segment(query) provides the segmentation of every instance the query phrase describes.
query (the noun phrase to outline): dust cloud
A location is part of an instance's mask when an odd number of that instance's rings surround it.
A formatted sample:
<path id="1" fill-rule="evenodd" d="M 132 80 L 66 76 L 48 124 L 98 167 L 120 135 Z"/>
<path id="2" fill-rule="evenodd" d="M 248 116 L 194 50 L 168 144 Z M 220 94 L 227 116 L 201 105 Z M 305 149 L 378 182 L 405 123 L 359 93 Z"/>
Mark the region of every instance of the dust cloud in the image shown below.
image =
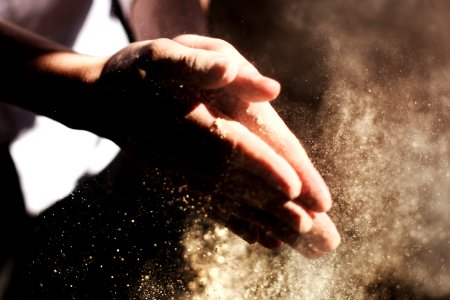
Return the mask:
<path id="1" fill-rule="evenodd" d="M 335 252 L 317 260 L 307 260 L 288 248 L 272 251 L 246 243 L 219 226 L 194 226 L 184 235 L 185 257 L 197 275 L 188 285 L 191 299 L 440 299 L 450 296 L 450 167 L 450 36 L 450 5 L 449 1 L 391 0 L 363 1 L 260 1 L 257 7 L 235 0 L 213 6 L 211 16 L 213 32 L 233 43 L 267 73 L 280 80 L 284 88 L 281 98 L 273 104 L 302 141 L 314 162 L 329 184 L 335 202 L 331 215 L 343 237 L 342 245 Z"/>
<path id="2" fill-rule="evenodd" d="M 299 138 L 329 186 L 335 202 L 330 214 L 342 236 L 342 244 L 336 251 L 316 260 L 308 260 L 288 247 L 272 250 L 248 244 L 224 228 L 204 219 L 205 211 L 190 211 L 189 206 L 197 200 L 179 176 L 165 177 L 157 170 L 144 170 L 120 154 L 98 177 L 86 178 L 72 194 L 51 207 L 33 221 L 33 228 L 19 263 L 11 278 L 13 299 L 297 299 L 450 299 L 450 35 L 450 2 L 442 0 L 383 0 L 361 1 L 339 0 L 260 0 L 256 2 L 236 0 L 211 1 L 210 25 L 213 35 L 228 40 L 265 73 L 279 80 L 283 87 L 279 99 L 272 104 Z M 188 167 L 211 169 L 214 164 L 201 165 L 192 160 L 185 162 Z"/>

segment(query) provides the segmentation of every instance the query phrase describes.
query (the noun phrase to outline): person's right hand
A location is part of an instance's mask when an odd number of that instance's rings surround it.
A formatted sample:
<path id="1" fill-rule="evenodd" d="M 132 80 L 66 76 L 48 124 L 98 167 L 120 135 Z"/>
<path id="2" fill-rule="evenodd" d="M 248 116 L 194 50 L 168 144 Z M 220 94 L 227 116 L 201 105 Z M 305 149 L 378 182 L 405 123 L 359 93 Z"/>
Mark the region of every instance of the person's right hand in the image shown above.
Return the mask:
<path id="1" fill-rule="evenodd" d="M 275 247 L 285 242 L 309 257 L 318 256 L 337 247 L 339 243 L 339 234 L 325 212 L 331 207 L 331 197 L 326 185 L 314 167 L 300 144 L 268 102 L 276 98 L 280 89 L 279 83 L 262 75 L 231 45 L 221 40 L 192 35 L 179 36 L 173 40 L 163 39 L 133 43 L 111 57 L 95 57 L 79 54 L 8 23 L 0 21 L 0 36 L 5 52 L 0 77 L 4 83 L 3 97 L 7 102 L 46 116 L 73 128 L 84 129 L 113 140 L 136 161 L 146 165 L 149 171 L 159 168 L 162 178 L 168 178 L 181 189 L 180 183 L 187 185 L 196 196 L 189 204 L 200 208 L 217 221 L 225 225 L 249 241 L 257 241 L 267 247 Z M 26 88 L 17 89 L 17 83 Z"/>
<path id="2" fill-rule="evenodd" d="M 278 82 L 262 75 L 231 45 L 221 40 L 193 35 L 182 35 L 173 40 L 163 39 L 134 43 L 114 55 L 104 64 L 100 77 L 93 85 L 96 95 L 102 99 L 99 105 L 92 105 L 94 115 L 102 112 L 104 124 L 91 121 L 92 130 L 111 139 L 134 159 L 152 169 L 157 169 L 163 179 L 169 178 L 173 185 L 188 185 L 195 196 L 191 204 L 202 208 L 205 213 L 250 242 L 256 241 L 269 248 L 278 247 L 282 241 L 308 257 L 316 257 L 336 248 L 340 241 L 339 234 L 325 212 L 331 207 L 331 198 L 327 186 L 309 159 L 299 141 L 287 127 L 269 103 L 278 96 L 280 87 Z"/>

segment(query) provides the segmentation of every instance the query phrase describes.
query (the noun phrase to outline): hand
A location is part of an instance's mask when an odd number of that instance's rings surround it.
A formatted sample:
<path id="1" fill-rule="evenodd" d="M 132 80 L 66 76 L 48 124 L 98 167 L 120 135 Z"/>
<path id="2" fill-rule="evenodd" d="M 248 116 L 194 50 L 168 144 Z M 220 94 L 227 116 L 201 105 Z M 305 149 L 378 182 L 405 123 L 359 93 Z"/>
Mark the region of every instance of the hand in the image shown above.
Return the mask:
<path id="1" fill-rule="evenodd" d="M 277 82 L 262 75 L 229 44 L 221 40 L 192 35 L 184 35 L 171 40 L 164 39 L 135 43 L 119 52 L 106 62 L 101 75 L 93 88 L 103 97 L 107 125 L 100 125 L 96 130 L 118 143 L 128 154 L 151 169 L 157 168 L 161 178 L 170 178 L 172 186 L 187 184 L 195 194 L 204 212 L 250 242 L 257 241 L 266 247 L 273 248 L 285 242 L 306 256 L 316 257 L 336 248 L 339 243 L 339 236 L 333 224 L 325 212 L 331 207 L 331 197 L 326 185 L 310 161 L 298 140 L 287 127 L 269 103 L 278 96 L 280 87 Z"/>

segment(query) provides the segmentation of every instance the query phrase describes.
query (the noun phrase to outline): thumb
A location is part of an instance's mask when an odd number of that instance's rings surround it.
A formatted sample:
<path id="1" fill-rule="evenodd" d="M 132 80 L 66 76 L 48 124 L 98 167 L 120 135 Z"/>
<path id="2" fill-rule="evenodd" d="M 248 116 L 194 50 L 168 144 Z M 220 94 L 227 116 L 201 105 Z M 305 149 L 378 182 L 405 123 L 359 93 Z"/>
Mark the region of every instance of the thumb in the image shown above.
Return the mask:
<path id="1" fill-rule="evenodd" d="M 241 100 L 248 102 L 264 102 L 273 100 L 279 95 L 281 86 L 280 83 L 273 79 L 263 75 L 243 56 L 239 53 L 237 49 L 227 42 L 219 39 L 195 35 L 185 34 L 175 38 L 176 41 L 188 47 L 212 51 L 223 54 L 237 66 L 237 73 L 233 81 L 225 87 L 226 91 Z"/>

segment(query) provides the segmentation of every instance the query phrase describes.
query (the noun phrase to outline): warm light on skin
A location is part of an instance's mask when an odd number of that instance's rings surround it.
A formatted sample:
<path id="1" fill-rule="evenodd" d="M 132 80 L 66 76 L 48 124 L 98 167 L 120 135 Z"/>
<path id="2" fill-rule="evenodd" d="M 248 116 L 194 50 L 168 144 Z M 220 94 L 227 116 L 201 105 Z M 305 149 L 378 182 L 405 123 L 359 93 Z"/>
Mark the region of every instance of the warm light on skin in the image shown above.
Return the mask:
<path id="1" fill-rule="evenodd" d="M 200 1 L 200 5 L 202 9 L 205 13 L 208 11 L 210 3 L 210 0 L 198 0 Z"/>
<path id="2" fill-rule="evenodd" d="M 38 59 L 30 61 L 35 67 L 40 69 L 44 72 L 51 70 L 56 73 L 69 78 L 72 77 L 83 82 L 92 83 L 96 81 L 100 76 L 103 66 L 109 57 L 101 57 L 86 55 L 81 55 L 70 52 L 52 52 L 50 53 L 39 57 Z M 85 66 L 91 66 L 88 68 Z"/>
<path id="3" fill-rule="evenodd" d="M 130 156 L 140 160 L 139 152 L 133 153 L 135 145 L 130 143 L 130 138 L 147 143 L 147 136 L 152 137 L 153 132 L 134 131 L 140 123 L 126 122 L 133 114 L 141 116 L 139 103 L 131 104 L 124 116 L 124 122 L 113 124 L 117 116 L 122 116 L 119 108 L 125 92 L 133 96 L 143 92 L 154 93 L 153 84 L 147 87 L 147 83 L 172 83 L 161 87 L 165 89 L 179 89 L 187 82 L 191 87 L 174 93 L 186 93 L 186 97 L 212 107 L 217 113 L 212 120 L 206 111 L 191 115 L 193 119 L 179 120 L 186 124 L 206 129 L 220 123 L 219 132 L 204 130 L 187 137 L 194 142 L 212 139 L 218 142 L 210 145 L 199 144 L 207 151 L 223 151 L 232 148 L 238 156 L 227 158 L 226 163 L 234 165 L 242 174 L 244 191 L 250 190 L 245 179 L 254 176 L 266 183 L 268 194 L 255 196 L 247 193 L 228 193 L 229 188 L 219 192 L 240 206 L 244 205 L 256 212 L 256 216 L 227 206 L 228 215 L 241 219 L 245 225 L 256 225 L 265 232 L 274 233 L 273 237 L 290 245 L 309 258 L 311 246 L 298 248 L 296 239 L 311 237 L 311 245 L 319 244 L 314 255 L 323 249 L 327 250 L 340 242 L 336 230 L 321 230 L 334 225 L 329 220 L 320 227 L 305 226 L 304 222 L 310 217 L 304 210 L 312 209 L 320 212 L 329 207 L 330 199 L 319 197 L 312 200 L 322 205 L 304 207 L 294 201 L 301 193 L 303 182 L 312 183 L 312 186 L 304 185 L 306 191 L 327 189 L 325 183 L 307 179 L 304 166 L 312 165 L 298 140 L 268 102 L 276 98 L 280 91 L 280 84 L 274 80 L 264 76 L 231 45 L 223 40 L 192 34 L 179 35 L 173 40 L 165 38 L 132 43 L 113 55 L 96 57 L 77 53 L 21 31 L 22 38 L 18 43 L 15 38 L 16 29 L 11 26 L 8 37 L 12 44 L 5 49 L 12 54 L 23 48 L 22 44 L 29 45 L 25 57 L 25 64 L 14 55 L 9 55 L 18 61 L 6 65 L 13 70 L 18 65 L 23 67 L 11 73 L 32 87 L 36 94 L 46 94 L 42 101 L 34 101 L 28 97 L 20 97 L 15 89 L 8 91 L 13 103 L 59 121 L 70 127 L 89 131 L 118 142 L 119 146 L 130 149 Z M 148 114 L 157 118 L 150 123 L 174 128 L 171 118 L 158 117 L 160 105 L 148 105 Z M 187 0 L 181 8 L 192 9 L 191 13 L 185 15 L 183 20 L 188 21 L 191 17 L 203 15 L 198 0 Z M 112 114 L 100 122 L 94 121 L 102 112 L 110 96 L 119 101 L 106 110 Z M 159 30 L 172 34 L 188 29 L 179 25 L 172 32 L 170 25 L 175 21 L 170 17 L 167 23 L 160 24 Z M 161 6 L 155 6 L 153 12 L 167 12 L 178 2 L 168 0 Z M 282 230 L 264 217 L 265 212 L 281 223 L 281 227 L 289 227 L 288 231 Z M 156 137 L 150 149 L 162 153 L 158 142 L 166 143 Z M 183 140 L 178 129 L 172 131 L 174 141 Z M 280 206 L 280 198 L 293 201 L 290 206 Z M 225 181 L 220 189 L 235 185 L 233 181 Z M 70 91 L 69 97 L 61 97 L 60 90 Z M 173 101 L 177 108 L 185 109 L 185 104 Z M 150 78 L 134 77 L 137 72 Z M 180 159 L 186 160 L 181 150 L 175 156 L 180 155 Z M 332 239 L 329 247 L 320 246 Z M 191 28 L 200 29 L 201 24 L 197 23 Z M 133 84 L 130 79 L 144 81 Z M 186 176 L 196 175 L 188 170 Z M 142 13 L 135 6 L 135 14 Z M 222 116 L 228 116 L 231 121 L 226 121 Z M 209 91 L 220 88 L 219 93 Z M 196 99 L 200 95 L 208 100 Z M 312 228 L 308 234 L 303 232 Z M 56 83 L 59 88 L 53 90 Z M 116 98 L 114 92 L 119 92 Z"/>
<path id="4" fill-rule="evenodd" d="M 162 37 L 173 38 L 177 36 L 188 32 L 203 35 L 207 35 L 207 27 L 205 15 L 205 10 L 209 1 L 188 0 L 182 1 L 171 0 L 159 1 L 134 0 L 132 5 L 129 19 L 132 30 L 135 36 L 136 40 L 150 40 Z M 178 16 L 176 19 L 172 16 Z"/>

